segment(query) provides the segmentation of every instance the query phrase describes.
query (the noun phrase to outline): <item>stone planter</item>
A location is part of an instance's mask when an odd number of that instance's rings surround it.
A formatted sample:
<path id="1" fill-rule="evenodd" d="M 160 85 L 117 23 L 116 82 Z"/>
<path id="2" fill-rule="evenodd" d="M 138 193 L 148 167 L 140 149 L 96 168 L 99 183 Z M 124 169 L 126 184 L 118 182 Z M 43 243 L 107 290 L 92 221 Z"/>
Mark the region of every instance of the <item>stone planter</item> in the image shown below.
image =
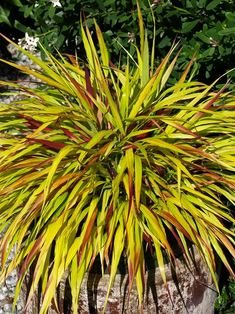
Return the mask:
<path id="1" fill-rule="evenodd" d="M 151 314 L 155 313 L 162 314 L 214 314 L 214 302 L 217 295 L 212 279 L 207 267 L 201 259 L 199 255 L 195 252 L 195 259 L 190 271 L 181 259 L 176 259 L 176 273 L 171 270 L 170 265 L 166 265 L 166 271 L 169 293 L 163 284 L 160 273 L 158 268 L 149 271 L 146 275 L 147 290 L 145 293 L 142 313 Z M 109 274 L 102 276 L 91 273 L 85 277 L 81 290 L 80 297 L 80 305 L 79 314 L 87 314 L 102 313 L 109 280 Z M 128 275 L 117 274 L 109 299 L 105 313 L 110 314 L 117 314 L 121 313 L 134 314 L 139 313 L 137 292 L 134 286 L 128 301 L 127 293 Z M 27 314 L 37 314 L 38 305 L 35 298 L 28 310 Z M 61 313 L 66 314 L 72 313 L 68 307 L 63 311 L 62 306 L 63 300 L 62 296 L 65 289 L 60 287 L 60 295 Z M 51 307 L 49 314 L 58 313 Z"/>

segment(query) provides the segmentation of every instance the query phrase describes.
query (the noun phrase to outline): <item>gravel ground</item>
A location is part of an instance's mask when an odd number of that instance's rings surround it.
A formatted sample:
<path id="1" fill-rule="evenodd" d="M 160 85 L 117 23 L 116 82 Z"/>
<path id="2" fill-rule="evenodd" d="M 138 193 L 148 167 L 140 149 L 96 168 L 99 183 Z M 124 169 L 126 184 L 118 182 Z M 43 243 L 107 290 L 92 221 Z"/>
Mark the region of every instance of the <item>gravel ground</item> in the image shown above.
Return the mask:
<path id="1" fill-rule="evenodd" d="M 0 314 L 12 314 L 12 305 L 14 298 L 14 293 L 17 281 L 17 272 L 13 271 L 8 277 L 3 285 L 0 285 Z M 20 296 L 19 300 L 18 300 L 16 308 L 14 313 L 17 314 L 21 314 L 23 313 L 24 301 L 23 296 Z M 9 261 L 13 258 L 14 254 L 12 251 L 9 257 Z"/>

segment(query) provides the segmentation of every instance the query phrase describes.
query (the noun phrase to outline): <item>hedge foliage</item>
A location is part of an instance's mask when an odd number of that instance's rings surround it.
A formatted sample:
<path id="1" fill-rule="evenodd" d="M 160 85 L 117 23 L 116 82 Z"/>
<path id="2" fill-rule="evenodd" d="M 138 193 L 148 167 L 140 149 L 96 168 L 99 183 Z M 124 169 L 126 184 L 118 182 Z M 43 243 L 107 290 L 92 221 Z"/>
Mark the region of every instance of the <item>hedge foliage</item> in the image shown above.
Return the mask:
<path id="1" fill-rule="evenodd" d="M 36 1 L 26 0 L 5 0 L 0 6 L 0 24 L 2 31 L 13 36 L 23 37 L 23 33 L 27 32 L 31 35 L 36 35 L 40 37 L 42 43 L 51 51 L 58 49 L 62 52 L 74 53 L 76 51 L 83 57 L 83 51 L 79 51 L 81 41 L 80 30 L 81 17 L 91 27 L 94 23 L 94 18 L 101 27 L 107 43 L 109 43 L 109 51 L 112 56 L 112 60 L 116 62 L 125 56 L 122 46 L 133 54 L 135 50 L 132 44 L 138 37 L 138 26 L 136 0 L 60 0 L 61 6 L 53 6 L 52 0 L 40 0 Z M 141 0 L 140 4 L 149 38 L 153 36 L 154 25 L 152 11 L 156 22 L 157 54 L 160 60 L 166 54 L 174 40 L 181 40 L 183 49 L 178 65 L 180 71 L 196 51 L 197 61 L 195 67 L 195 72 L 200 80 L 210 81 L 235 66 L 235 62 L 233 56 L 235 52 L 235 21 L 234 0 L 185 0 L 181 1 L 157 0 Z M 16 33 L 17 29 L 22 33 Z"/>
<path id="2" fill-rule="evenodd" d="M 225 282 L 224 280 L 224 274 L 222 274 L 221 277 L 222 281 L 224 281 L 224 284 L 220 295 L 217 299 L 215 303 L 215 314 L 234 314 L 235 312 L 235 282 L 230 276 Z M 235 261 L 234 258 L 231 262 L 234 269 L 235 265 Z"/>

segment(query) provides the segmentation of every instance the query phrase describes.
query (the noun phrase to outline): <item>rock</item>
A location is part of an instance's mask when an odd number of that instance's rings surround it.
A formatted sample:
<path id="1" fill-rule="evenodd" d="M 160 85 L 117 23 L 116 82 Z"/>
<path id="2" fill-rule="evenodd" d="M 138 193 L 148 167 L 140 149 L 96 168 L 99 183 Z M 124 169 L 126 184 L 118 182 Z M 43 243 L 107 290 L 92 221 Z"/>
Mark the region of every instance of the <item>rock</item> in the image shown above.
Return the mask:
<path id="1" fill-rule="evenodd" d="M 177 259 L 176 266 L 176 273 L 172 272 L 170 265 L 166 265 L 166 271 L 168 286 L 168 290 L 163 284 L 159 269 L 149 271 L 146 275 L 147 288 L 144 299 L 143 310 L 144 314 L 154 313 L 163 314 L 214 314 L 214 304 L 217 294 L 211 276 L 207 267 L 201 259 L 199 254 L 195 253 L 195 265 L 198 265 L 196 270 L 193 264 L 189 270 L 181 259 Z M 102 312 L 108 285 L 109 276 L 107 275 L 99 279 L 90 275 L 85 280 L 82 286 L 80 298 L 80 308 L 79 313 L 84 314 L 93 313 L 96 309 L 98 314 Z M 127 296 L 126 289 L 128 281 L 127 276 L 117 275 L 115 282 L 110 295 L 108 304 L 105 313 L 120 313 L 133 314 L 138 313 L 138 298 L 136 289 L 134 288 L 130 295 L 129 302 Z"/>
<path id="2" fill-rule="evenodd" d="M 145 279 L 147 286 L 144 297 L 143 307 L 141 313 L 148 314 L 214 314 L 214 304 L 217 294 L 211 276 L 207 267 L 199 255 L 196 251 L 194 263 L 188 268 L 182 259 L 176 259 L 176 272 L 172 271 L 170 264 L 166 265 L 166 272 L 168 287 L 164 286 L 159 269 L 151 270 L 146 273 Z M 79 314 L 89 314 L 94 313 L 101 314 L 104 306 L 109 280 L 109 274 L 103 276 L 91 273 L 85 277 L 82 285 L 80 295 Z M 128 299 L 127 287 L 128 283 L 128 275 L 117 274 L 113 287 L 112 287 L 105 314 L 116 314 L 120 313 L 131 314 L 139 313 L 138 298 L 136 287 L 134 286 Z M 31 303 L 27 314 L 37 314 L 38 303 L 36 297 Z M 59 299 L 61 304 L 63 303 L 63 297 L 66 290 L 65 285 L 61 285 L 60 295 Z M 57 314 L 52 306 L 49 311 L 49 314 Z M 69 310 L 65 311 L 61 310 L 61 314 L 66 314 L 73 313 Z"/>

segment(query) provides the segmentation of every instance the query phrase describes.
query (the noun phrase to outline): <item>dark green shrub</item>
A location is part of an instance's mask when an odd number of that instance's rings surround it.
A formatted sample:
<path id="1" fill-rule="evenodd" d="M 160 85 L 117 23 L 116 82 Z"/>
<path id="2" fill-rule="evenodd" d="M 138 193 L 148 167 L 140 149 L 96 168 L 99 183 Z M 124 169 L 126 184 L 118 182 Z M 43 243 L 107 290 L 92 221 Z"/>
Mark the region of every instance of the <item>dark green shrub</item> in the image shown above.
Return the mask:
<path id="1" fill-rule="evenodd" d="M 120 46 L 123 46 L 133 54 L 135 50 L 131 42 L 135 43 L 138 31 L 136 0 L 103 0 L 61 0 L 61 6 L 53 6 L 52 1 L 46 0 L 33 1 L 29 0 L 9 0 L 0 5 L 0 23 L 7 25 L 13 29 L 18 29 L 22 31 L 22 38 L 24 32 L 39 36 L 43 44 L 52 52 L 54 48 L 73 54 L 78 50 L 78 56 L 85 54 L 81 50 L 80 21 L 81 15 L 86 18 L 87 26 L 92 27 L 94 17 L 101 27 L 108 45 L 112 61 L 116 63 L 127 55 Z M 209 82 L 231 68 L 235 66 L 235 62 L 233 57 L 235 48 L 235 17 L 233 0 L 197 0 L 172 1 L 166 0 L 152 1 L 145 0 L 139 1 L 149 37 L 153 37 L 153 20 L 150 3 L 155 2 L 152 6 L 156 24 L 156 46 L 158 61 L 166 54 L 175 39 L 181 40 L 183 51 L 178 63 L 178 73 L 185 66 L 196 51 L 197 62 L 195 64 L 195 72 L 200 80 Z M 174 74 L 177 80 L 177 68 Z"/>
<path id="2" fill-rule="evenodd" d="M 215 305 L 215 312 L 219 314 L 231 314 L 235 313 L 235 280 L 229 278 L 223 287 L 221 294 L 217 299 Z M 235 263 L 234 261 L 234 265 L 235 267 Z"/>
<path id="3" fill-rule="evenodd" d="M 158 43 L 158 47 L 164 52 L 169 49 L 170 43 L 174 37 L 181 40 L 183 47 L 183 52 L 180 60 L 183 67 L 196 50 L 197 63 L 196 72 L 202 81 L 210 81 L 214 78 L 235 66 L 234 60 L 235 38 L 235 24 L 234 1 L 228 0 L 206 0 L 192 1 L 186 0 L 184 1 L 172 1 L 172 5 L 168 5 L 164 7 L 160 6 L 155 10 L 155 14 L 160 17 L 159 22 L 162 40 Z"/>
<path id="4" fill-rule="evenodd" d="M 235 281 L 228 273 L 224 267 L 225 266 L 222 266 L 220 271 L 219 272 L 219 277 L 221 293 L 218 297 L 215 303 L 215 314 L 231 314 L 235 313 Z M 235 268 L 235 259 L 231 259 L 230 262 L 232 267 Z M 234 227 L 230 229 L 233 231 Z"/>

